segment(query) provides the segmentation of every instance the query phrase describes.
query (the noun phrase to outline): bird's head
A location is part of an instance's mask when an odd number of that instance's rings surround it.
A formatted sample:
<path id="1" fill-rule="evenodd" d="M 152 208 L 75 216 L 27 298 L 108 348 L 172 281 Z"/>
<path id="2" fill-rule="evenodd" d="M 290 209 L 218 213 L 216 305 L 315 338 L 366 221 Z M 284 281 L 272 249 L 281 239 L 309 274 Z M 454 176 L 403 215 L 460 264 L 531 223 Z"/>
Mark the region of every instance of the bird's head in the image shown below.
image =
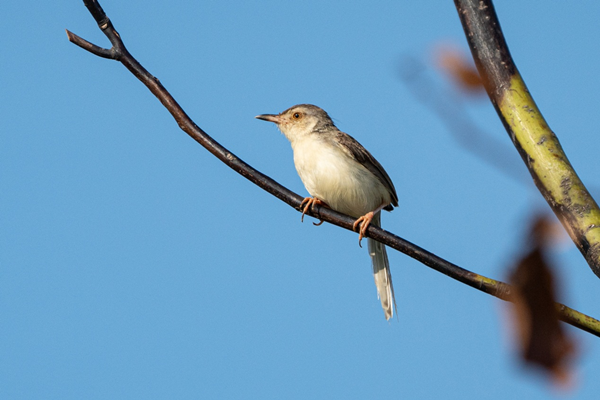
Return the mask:
<path id="1" fill-rule="evenodd" d="M 316 106 L 308 104 L 300 104 L 292 107 L 278 114 L 264 114 L 256 116 L 257 119 L 268 121 L 275 123 L 281 131 L 291 142 L 313 133 L 323 132 L 335 126 L 328 114 L 322 109 Z"/>

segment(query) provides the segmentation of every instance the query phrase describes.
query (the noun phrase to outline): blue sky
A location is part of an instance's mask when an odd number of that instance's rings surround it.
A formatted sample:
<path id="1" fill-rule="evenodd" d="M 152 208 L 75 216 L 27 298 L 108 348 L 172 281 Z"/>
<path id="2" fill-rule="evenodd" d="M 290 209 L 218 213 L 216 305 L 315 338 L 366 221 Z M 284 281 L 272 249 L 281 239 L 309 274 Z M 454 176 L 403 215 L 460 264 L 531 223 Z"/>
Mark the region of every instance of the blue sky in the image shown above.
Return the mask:
<path id="1" fill-rule="evenodd" d="M 506 335 L 502 302 L 456 282 L 399 253 L 389 251 L 400 320 L 386 323 L 377 297 L 366 250 L 358 247 L 356 234 L 325 224 L 317 228 L 295 211 L 231 171 L 183 133 L 160 103 L 119 63 L 94 57 L 66 41 L 65 28 L 101 46 L 108 43 L 81 1 L 2 3 L 0 83 L 0 356 L 0 399 L 285 398 L 435 398 L 538 399 L 556 396 L 546 379 L 521 367 Z M 355 136 L 384 166 L 397 187 L 400 207 L 382 216 L 383 227 L 459 265 L 492 278 L 505 279 L 508 267 L 519 253 L 530 215 L 548 208 L 532 185 L 515 181 L 457 143 L 433 111 L 415 98 L 399 74 L 401 62 L 412 56 L 428 66 L 423 73 L 445 91 L 452 87 L 433 65 L 433 51 L 443 42 L 468 50 L 453 2 L 218 2 L 101 1 L 132 54 L 167 87 L 196 123 L 239 157 L 296 192 L 306 194 L 294 168 L 289 144 L 273 125 L 253 119 L 256 114 L 278 112 L 298 103 L 313 103 L 327 110 L 341 129 Z M 583 181 L 598 198 L 599 55 L 598 48 L 600 5 L 503 1 L 495 5 L 511 52 L 529 88 Z M 555 260 L 566 304 L 599 318 L 598 281 L 572 243 L 557 249 Z M 574 398 L 592 398 L 600 389 L 598 340 L 589 334 L 567 328 L 581 342 Z M 465 112 L 488 135 L 505 146 L 507 164 L 528 175 L 487 99 L 465 100 Z"/>

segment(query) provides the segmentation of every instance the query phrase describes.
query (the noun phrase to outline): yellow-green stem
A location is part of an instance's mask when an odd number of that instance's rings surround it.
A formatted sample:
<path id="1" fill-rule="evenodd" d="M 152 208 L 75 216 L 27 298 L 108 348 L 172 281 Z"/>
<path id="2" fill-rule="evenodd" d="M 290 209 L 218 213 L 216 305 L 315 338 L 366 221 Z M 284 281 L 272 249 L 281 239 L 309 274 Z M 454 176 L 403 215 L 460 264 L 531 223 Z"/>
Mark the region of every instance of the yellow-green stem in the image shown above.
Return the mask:
<path id="1" fill-rule="evenodd" d="M 519 73 L 517 71 L 510 80 L 510 84 L 499 97 L 497 104 L 499 110 L 509 128 L 512 139 L 519 149 L 540 191 L 555 211 L 571 237 L 581 251 L 596 274 L 598 274 L 600 263 L 600 208 L 589 194 L 568 160 L 556 136 L 548 126 L 527 89 Z"/>
<path id="2" fill-rule="evenodd" d="M 600 209 L 579 178 L 567 158 L 556 136 L 548 126 L 527 89 L 510 54 L 491 0 L 454 0 L 475 62 L 487 92 L 513 142 L 527 166 L 538 188 L 561 222 L 595 274 L 600 278 Z"/>

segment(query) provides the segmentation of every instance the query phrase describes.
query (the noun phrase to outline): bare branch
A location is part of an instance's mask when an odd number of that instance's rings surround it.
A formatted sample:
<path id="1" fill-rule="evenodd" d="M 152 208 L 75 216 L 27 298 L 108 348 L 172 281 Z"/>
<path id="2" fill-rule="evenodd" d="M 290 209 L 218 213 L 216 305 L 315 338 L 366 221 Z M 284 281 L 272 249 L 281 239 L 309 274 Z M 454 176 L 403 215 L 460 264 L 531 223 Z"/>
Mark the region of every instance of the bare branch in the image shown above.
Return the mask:
<path id="1" fill-rule="evenodd" d="M 529 92 L 510 54 L 491 0 L 454 0 L 477 67 L 487 92 L 510 137 L 530 172 L 537 187 L 585 258 L 594 273 L 600 278 L 600 209 L 575 172 L 554 133 L 547 124 Z"/>
<path id="2" fill-rule="evenodd" d="M 70 41 L 83 49 L 92 53 L 93 54 L 103 58 L 116 59 L 116 52 L 112 49 L 106 49 L 93 44 L 73 33 L 68 30 L 66 30 L 69 41 Z"/>
<path id="3" fill-rule="evenodd" d="M 115 52 L 114 59 L 119 61 L 150 89 L 173 116 L 180 128 L 229 167 L 264 190 L 270 193 L 299 211 L 303 198 L 247 164 L 217 142 L 194 123 L 160 82 L 135 60 L 126 49 L 120 37 L 96 0 L 83 0 L 102 30 L 114 46 L 110 51 Z M 366 236 L 370 237 L 413 258 L 434 269 L 460 282 L 504 300 L 508 300 L 511 288 L 507 284 L 471 272 L 447 261 L 385 230 L 369 225 Z M 561 320 L 600 337 L 600 321 L 573 310 L 561 304 L 556 305 L 561 311 Z M 316 206 L 314 211 L 309 209 L 306 214 L 349 230 L 353 230 L 354 219 L 348 216 L 322 206 Z M 96 55 L 99 46 L 80 44 L 88 42 L 69 32 L 69 40 Z M 102 50 L 100 54 L 108 54 Z"/>

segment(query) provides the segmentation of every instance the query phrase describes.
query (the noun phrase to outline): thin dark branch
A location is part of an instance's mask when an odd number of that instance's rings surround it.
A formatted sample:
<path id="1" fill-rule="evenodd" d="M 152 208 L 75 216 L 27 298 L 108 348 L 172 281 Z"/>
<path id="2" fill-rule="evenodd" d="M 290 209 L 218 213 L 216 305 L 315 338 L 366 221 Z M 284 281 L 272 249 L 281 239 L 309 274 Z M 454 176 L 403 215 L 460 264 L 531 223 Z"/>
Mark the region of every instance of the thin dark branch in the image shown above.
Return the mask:
<path id="1" fill-rule="evenodd" d="M 66 30 L 69 41 L 89 52 L 100 57 L 110 59 L 116 59 L 116 52 L 112 49 L 106 49 L 93 44 L 86 40 L 73 33 L 68 30 Z"/>
<path id="2" fill-rule="evenodd" d="M 194 123 L 159 81 L 137 62 L 125 48 L 118 34 L 96 0 L 83 0 L 98 23 L 99 27 L 111 41 L 116 58 L 148 87 L 174 117 L 181 129 L 232 169 L 261 188 L 275 196 L 299 211 L 303 198 L 247 164 L 217 142 Z M 370 225 L 367 231 L 367 235 L 390 247 L 395 249 L 452 278 L 479 290 L 507 301 L 511 290 L 509 285 L 474 273 L 453 264 L 385 230 Z M 312 216 L 352 231 L 355 219 L 325 207 L 317 206 L 314 211 L 306 212 Z M 561 311 L 562 320 L 600 337 L 600 321 L 567 308 L 576 316 Z M 79 37 L 70 34 L 69 40 Z"/>

